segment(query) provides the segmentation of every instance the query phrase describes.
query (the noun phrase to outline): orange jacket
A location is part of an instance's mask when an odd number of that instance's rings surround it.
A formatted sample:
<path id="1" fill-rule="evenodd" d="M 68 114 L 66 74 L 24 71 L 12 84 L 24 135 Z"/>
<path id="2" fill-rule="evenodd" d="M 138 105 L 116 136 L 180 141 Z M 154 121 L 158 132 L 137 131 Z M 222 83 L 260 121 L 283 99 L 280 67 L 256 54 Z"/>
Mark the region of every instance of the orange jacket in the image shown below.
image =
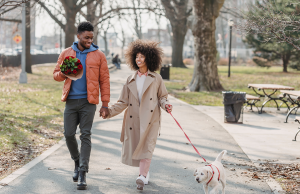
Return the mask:
<path id="1" fill-rule="evenodd" d="M 87 54 L 86 61 L 86 69 L 87 91 L 87 100 L 92 104 L 99 104 L 99 88 L 100 86 L 102 106 L 108 107 L 108 104 L 110 100 L 110 79 L 109 72 L 105 55 L 101 51 L 97 50 Z M 53 74 L 54 80 L 59 81 L 65 81 L 62 94 L 61 101 L 66 101 L 68 95 L 71 87 L 72 80 L 63 75 L 60 70 L 60 66 L 65 58 L 65 57 L 69 56 L 76 57 L 76 52 L 70 47 L 62 52 L 59 57 L 55 68 Z"/>

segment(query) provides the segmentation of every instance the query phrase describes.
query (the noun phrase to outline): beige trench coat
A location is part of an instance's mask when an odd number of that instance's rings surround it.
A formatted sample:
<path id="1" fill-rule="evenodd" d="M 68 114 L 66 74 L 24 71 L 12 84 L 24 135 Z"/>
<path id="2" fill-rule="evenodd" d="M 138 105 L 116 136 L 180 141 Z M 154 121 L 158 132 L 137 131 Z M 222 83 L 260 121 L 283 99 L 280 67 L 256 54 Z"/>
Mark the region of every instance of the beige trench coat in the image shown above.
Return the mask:
<path id="1" fill-rule="evenodd" d="M 141 102 L 139 104 L 136 80 L 137 72 L 130 76 L 128 78 L 123 88 L 117 103 L 109 107 L 109 112 L 108 119 L 120 113 L 126 109 L 124 116 L 120 141 L 123 143 L 122 150 L 122 163 L 132 166 L 139 166 L 139 161 L 142 159 L 151 159 L 153 153 L 160 128 L 161 114 L 160 107 L 165 110 L 165 105 L 169 104 L 167 99 L 168 93 L 161 76 L 157 73 L 148 71 L 148 74 L 145 80 L 142 92 Z"/>

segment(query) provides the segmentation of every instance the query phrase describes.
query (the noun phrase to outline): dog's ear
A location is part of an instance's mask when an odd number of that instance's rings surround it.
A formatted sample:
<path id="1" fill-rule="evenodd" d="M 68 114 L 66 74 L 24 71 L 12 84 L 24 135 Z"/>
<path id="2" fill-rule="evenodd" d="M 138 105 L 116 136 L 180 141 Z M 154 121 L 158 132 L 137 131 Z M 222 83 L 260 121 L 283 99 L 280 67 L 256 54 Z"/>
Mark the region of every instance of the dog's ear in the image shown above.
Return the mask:
<path id="1" fill-rule="evenodd" d="M 195 169 L 194 174 L 195 177 L 197 174 L 197 169 Z"/>

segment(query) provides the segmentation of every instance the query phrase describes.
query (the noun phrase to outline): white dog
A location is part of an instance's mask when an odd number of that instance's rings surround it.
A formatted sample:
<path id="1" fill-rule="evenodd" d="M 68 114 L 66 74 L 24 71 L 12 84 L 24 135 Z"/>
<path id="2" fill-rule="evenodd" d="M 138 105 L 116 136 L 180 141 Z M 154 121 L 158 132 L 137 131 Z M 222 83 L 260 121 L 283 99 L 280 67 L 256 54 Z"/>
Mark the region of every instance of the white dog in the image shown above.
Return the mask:
<path id="1" fill-rule="evenodd" d="M 202 183 L 204 188 L 205 194 L 208 194 L 208 187 L 211 187 L 212 189 L 210 193 L 211 194 L 215 194 L 217 190 L 217 188 L 219 181 L 222 183 L 222 194 L 225 194 L 226 179 L 225 172 L 224 168 L 221 162 L 222 158 L 227 152 L 226 150 L 223 150 L 217 157 L 215 161 L 211 164 L 204 167 L 197 168 L 194 173 L 195 179 L 198 183 Z"/>

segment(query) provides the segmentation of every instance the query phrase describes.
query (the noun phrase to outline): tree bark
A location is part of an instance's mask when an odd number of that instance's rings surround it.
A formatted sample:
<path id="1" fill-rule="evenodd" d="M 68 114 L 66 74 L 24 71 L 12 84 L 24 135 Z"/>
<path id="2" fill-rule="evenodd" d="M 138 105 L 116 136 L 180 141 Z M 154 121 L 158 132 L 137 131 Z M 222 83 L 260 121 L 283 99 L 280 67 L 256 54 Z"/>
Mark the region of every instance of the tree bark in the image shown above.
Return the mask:
<path id="1" fill-rule="evenodd" d="M 195 64 L 193 77 L 191 82 L 189 86 L 190 91 L 218 91 L 223 89 L 223 88 L 219 80 L 217 65 L 216 57 L 217 51 L 216 47 L 215 32 L 216 27 L 215 25 L 215 21 L 224 2 L 224 0 L 215 0 L 211 1 L 207 0 L 193 0 L 194 4 L 194 13 L 195 13 L 192 30 L 194 37 L 195 49 L 194 64 Z"/>
<path id="2" fill-rule="evenodd" d="M 107 37 L 107 33 L 108 32 L 104 31 L 104 34 L 102 38 L 103 38 L 105 46 L 105 55 L 107 56 L 109 54 L 108 51 L 108 44 Z"/>
<path id="3" fill-rule="evenodd" d="M 87 5 L 87 9 L 86 20 L 90 22 L 94 25 L 94 34 L 93 43 L 97 45 L 99 28 L 98 29 L 97 23 L 98 21 L 96 19 L 96 9 L 98 5 L 96 2 L 92 2 L 94 3 L 91 3 Z"/>
<path id="4" fill-rule="evenodd" d="M 175 67 L 186 67 L 183 62 L 183 57 L 182 55 L 184 39 L 187 31 L 188 26 L 187 25 L 187 19 L 190 14 L 192 10 L 188 10 L 188 1 L 182 0 L 178 1 L 166 0 L 161 0 L 162 5 L 165 9 L 165 15 L 167 19 L 169 19 L 172 29 L 172 66 Z"/>
<path id="5" fill-rule="evenodd" d="M 99 46 L 98 43 L 98 38 L 99 28 L 96 26 L 94 26 L 94 34 L 93 43 L 97 45 L 98 46 Z"/>
<path id="6" fill-rule="evenodd" d="M 77 33 L 77 31 L 75 25 L 76 13 L 73 13 L 72 10 L 68 10 L 70 11 L 66 11 L 66 21 L 67 25 L 65 25 L 65 30 L 64 28 L 65 34 L 65 47 L 67 48 L 71 46 L 73 44 L 75 36 Z"/>
<path id="7" fill-rule="evenodd" d="M 182 52 L 183 54 L 183 49 L 184 41 L 187 30 L 187 28 L 179 28 L 182 26 L 178 25 L 172 25 L 172 29 L 173 34 L 172 39 L 172 67 L 179 67 L 186 68 L 186 67 L 183 62 L 183 57 Z"/>
<path id="8" fill-rule="evenodd" d="M 31 59 L 31 52 L 30 54 L 31 46 L 31 30 L 30 13 L 31 5 L 30 7 L 30 2 L 27 2 L 26 5 L 26 38 L 25 36 L 26 40 L 25 39 L 26 43 L 26 64 L 25 71 L 28 73 L 32 73 L 32 67 L 31 69 L 32 64 Z"/>
<path id="9" fill-rule="evenodd" d="M 283 68 L 283 72 L 288 72 L 287 69 L 291 55 L 292 54 L 284 54 L 283 56 L 282 54 Z"/>

